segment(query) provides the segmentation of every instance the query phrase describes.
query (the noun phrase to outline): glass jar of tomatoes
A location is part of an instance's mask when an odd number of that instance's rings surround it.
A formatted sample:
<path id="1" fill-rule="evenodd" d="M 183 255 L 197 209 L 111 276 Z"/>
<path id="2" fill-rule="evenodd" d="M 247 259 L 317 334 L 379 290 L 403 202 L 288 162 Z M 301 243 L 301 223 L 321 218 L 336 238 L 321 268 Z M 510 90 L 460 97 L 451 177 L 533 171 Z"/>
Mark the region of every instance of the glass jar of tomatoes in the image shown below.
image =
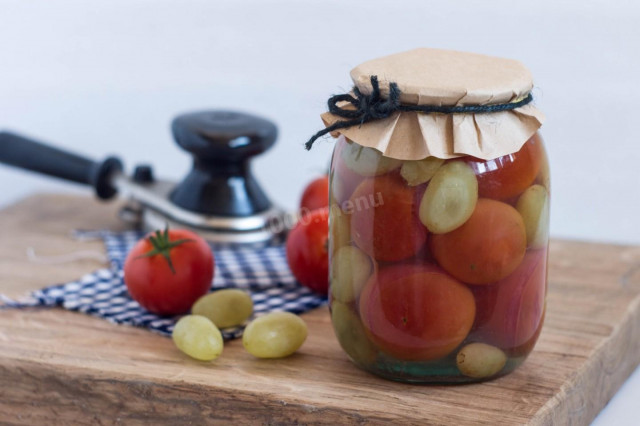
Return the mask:
<path id="1" fill-rule="evenodd" d="M 480 157 L 460 151 L 409 159 L 388 155 L 389 150 L 362 138 L 357 142 L 358 132 L 372 134 L 371 125 L 366 122 L 352 131 L 340 129 L 332 160 L 330 178 L 330 304 L 332 322 L 340 344 L 353 362 L 364 369 L 390 379 L 409 382 L 459 383 L 486 380 L 507 374 L 521 364 L 532 350 L 540 333 L 545 312 L 549 210 L 549 167 L 541 136 L 534 130 L 521 141 L 523 131 L 499 135 Z M 410 132 L 403 143 L 418 146 L 420 137 Z M 448 145 L 466 148 L 459 138 Z M 499 143 L 512 137 L 511 144 Z M 507 114 L 519 113 L 515 108 Z"/>

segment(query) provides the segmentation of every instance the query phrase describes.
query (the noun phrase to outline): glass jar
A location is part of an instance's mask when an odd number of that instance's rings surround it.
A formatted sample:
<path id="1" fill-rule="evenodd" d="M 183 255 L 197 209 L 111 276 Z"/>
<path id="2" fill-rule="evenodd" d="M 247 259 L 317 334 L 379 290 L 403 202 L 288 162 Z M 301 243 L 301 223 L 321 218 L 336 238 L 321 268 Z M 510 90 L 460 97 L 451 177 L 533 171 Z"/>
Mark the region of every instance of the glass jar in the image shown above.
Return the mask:
<path id="1" fill-rule="evenodd" d="M 378 150 L 359 145 L 342 136 L 337 139 L 331 166 L 330 183 L 330 305 L 333 326 L 341 345 L 353 362 L 366 370 L 389 379 L 410 382 L 456 383 L 480 381 L 505 375 L 521 364 L 532 350 L 540 333 L 545 312 L 549 210 L 549 167 L 542 140 L 537 133 L 515 153 L 488 160 L 465 156 L 446 160 L 430 157 L 421 160 L 403 161 L 383 156 Z"/>

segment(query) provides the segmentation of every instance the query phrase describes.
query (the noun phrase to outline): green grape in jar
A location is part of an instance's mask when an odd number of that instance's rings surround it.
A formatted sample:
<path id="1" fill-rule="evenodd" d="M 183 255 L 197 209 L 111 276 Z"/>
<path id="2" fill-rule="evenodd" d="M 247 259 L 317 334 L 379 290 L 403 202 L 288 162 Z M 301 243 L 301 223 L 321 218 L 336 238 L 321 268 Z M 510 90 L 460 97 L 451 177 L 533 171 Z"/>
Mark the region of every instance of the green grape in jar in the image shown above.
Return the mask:
<path id="1" fill-rule="evenodd" d="M 544 186 L 536 184 L 528 188 L 524 192 L 517 201 L 516 208 L 523 218 L 527 238 L 528 246 L 532 248 L 540 248 L 546 246 L 548 238 L 549 222 L 549 197 L 548 192 Z"/>
<path id="2" fill-rule="evenodd" d="M 457 367 L 462 374 L 469 377 L 478 378 L 487 378 L 495 375 L 506 365 L 507 358 L 504 352 L 499 348 L 483 343 L 470 343 L 462 348 L 458 353 L 456 359 Z"/>
<path id="3" fill-rule="evenodd" d="M 331 305 L 331 309 L 332 323 L 338 340 L 345 351 L 351 358 L 355 362 L 362 365 L 367 365 L 374 362 L 378 353 L 372 342 L 368 339 L 363 325 L 358 316 L 345 304 L 334 300 Z"/>
<path id="4" fill-rule="evenodd" d="M 356 247 L 352 246 L 344 246 L 337 251 L 333 257 L 331 265 L 330 290 L 334 299 L 346 303 L 354 301 L 373 271 L 373 264 L 371 259 L 363 251 Z"/>
<path id="5" fill-rule="evenodd" d="M 474 171 L 464 161 L 452 161 L 441 166 L 431 180 L 422 198 L 419 209 L 419 216 L 421 221 L 431 233 L 442 234 L 455 230 L 466 222 L 474 211 L 478 198 L 478 183 Z"/>
<path id="6" fill-rule="evenodd" d="M 298 316 L 288 312 L 273 312 L 257 318 L 250 323 L 246 328 L 243 335 L 243 345 L 248 352 L 254 356 L 260 358 L 280 358 L 288 356 L 292 354 L 300 348 L 306 339 L 308 333 L 306 323 Z"/>
<path id="7" fill-rule="evenodd" d="M 217 327 L 206 317 L 198 315 L 188 315 L 181 318 L 176 324 L 172 333 L 172 339 L 179 350 L 193 358 L 204 361 L 209 361 L 217 358 L 223 352 L 223 339 L 221 334 Z"/>
<path id="8" fill-rule="evenodd" d="M 329 223 L 330 231 L 330 245 L 331 253 L 334 253 L 341 248 L 350 244 L 351 242 L 351 238 L 350 223 L 351 215 L 343 211 L 337 204 L 333 204 L 330 211 Z"/>
<path id="9" fill-rule="evenodd" d="M 402 165 L 400 173 L 409 186 L 416 186 L 427 182 L 431 180 L 440 167 L 444 164 L 445 160 L 434 157 L 428 157 L 424 159 L 412 161 L 405 161 Z"/>
<path id="10" fill-rule="evenodd" d="M 342 158 L 347 167 L 361 176 L 370 177 L 385 174 L 399 167 L 403 163 L 399 160 L 383 156 L 381 152 L 373 148 L 365 147 L 348 140 L 342 151 Z"/>
<path id="11" fill-rule="evenodd" d="M 551 177 L 550 179 L 550 167 L 546 153 L 542 150 L 543 152 L 539 175 L 536 179 L 536 183 L 538 183 L 545 187 L 550 192 Z"/>
<path id="12" fill-rule="evenodd" d="M 236 289 L 223 289 L 208 294 L 198 299 L 192 308 L 192 314 L 204 316 L 211 320 L 218 328 L 224 328 L 231 327 L 243 324 L 253 313 L 253 303 L 249 294 L 244 291 Z"/>

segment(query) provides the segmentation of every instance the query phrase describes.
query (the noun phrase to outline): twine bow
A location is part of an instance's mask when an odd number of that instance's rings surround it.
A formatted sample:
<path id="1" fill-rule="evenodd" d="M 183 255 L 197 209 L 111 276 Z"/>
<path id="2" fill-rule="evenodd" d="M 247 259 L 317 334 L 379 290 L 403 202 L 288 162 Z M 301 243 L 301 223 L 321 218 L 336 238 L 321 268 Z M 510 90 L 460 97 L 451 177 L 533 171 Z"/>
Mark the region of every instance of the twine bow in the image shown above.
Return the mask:
<path id="1" fill-rule="evenodd" d="M 332 114 L 345 119 L 337 122 L 315 133 L 305 144 L 305 149 L 310 150 L 317 139 L 336 130 L 347 128 L 390 117 L 394 112 L 409 112 L 453 114 L 462 113 L 487 113 L 511 110 L 527 105 L 533 100 L 531 93 L 518 102 L 511 102 L 500 104 L 484 105 L 446 106 L 422 105 L 406 105 L 400 103 L 400 90 L 395 82 L 389 82 L 389 95 L 387 100 L 381 97 L 378 79 L 375 75 L 370 77 L 372 89 L 371 93 L 367 95 L 363 94 L 355 85 L 353 89 L 353 95 L 349 93 L 331 96 L 328 100 L 328 111 Z M 346 102 L 354 108 L 338 106 L 339 102 Z"/>

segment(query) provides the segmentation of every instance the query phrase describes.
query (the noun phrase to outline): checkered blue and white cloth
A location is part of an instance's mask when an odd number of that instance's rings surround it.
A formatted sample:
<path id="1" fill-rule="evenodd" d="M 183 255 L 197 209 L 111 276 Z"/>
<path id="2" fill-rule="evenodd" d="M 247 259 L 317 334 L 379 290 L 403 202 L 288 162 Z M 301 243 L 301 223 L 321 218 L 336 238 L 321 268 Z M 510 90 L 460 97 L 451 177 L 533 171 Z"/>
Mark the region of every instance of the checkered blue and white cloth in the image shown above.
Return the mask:
<path id="1" fill-rule="evenodd" d="M 82 231 L 77 234 L 83 238 L 103 238 L 111 267 L 98 270 L 70 283 L 55 285 L 33 292 L 27 300 L 17 302 L 3 297 L 4 307 L 59 306 L 72 311 L 77 311 L 102 318 L 114 323 L 143 327 L 164 335 L 170 335 L 178 317 L 164 317 L 148 312 L 129 296 L 123 278 L 123 266 L 128 252 L 143 234 L 135 231 L 117 233 L 108 231 Z M 283 243 L 261 247 L 244 246 L 213 246 L 215 261 L 215 272 L 212 291 L 227 288 L 239 288 L 249 292 L 254 302 L 254 316 L 277 310 L 302 313 L 323 305 L 327 298 L 314 293 L 297 283 L 289 269 Z M 220 330 L 226 340 L 242 336 L 243 327 Z"/>

